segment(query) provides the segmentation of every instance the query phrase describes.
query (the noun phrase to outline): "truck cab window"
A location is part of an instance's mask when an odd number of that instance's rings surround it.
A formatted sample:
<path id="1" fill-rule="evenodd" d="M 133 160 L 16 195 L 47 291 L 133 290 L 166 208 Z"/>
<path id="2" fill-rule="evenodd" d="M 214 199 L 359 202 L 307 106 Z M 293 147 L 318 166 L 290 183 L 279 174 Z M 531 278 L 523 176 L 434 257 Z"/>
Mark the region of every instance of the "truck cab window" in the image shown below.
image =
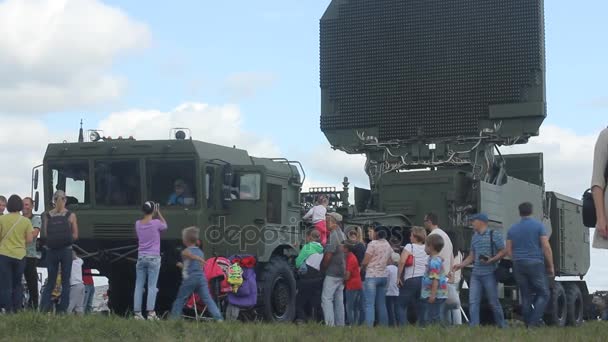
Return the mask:
<path id="1" fill-rule="evenodd" d="M 116 160 L 114 161 L 95 161 L 95 192 L 96 204 L 102 206 L 136 206 L 141 204 L 141 193 L 139 160 Z"/>
<path id="2" fill-rule="evenodd" d="M 208 167 L 206 168 L 205 179 L 205 198 L 207 202 L 207 208 L 214 208 L 214 203 L 215 195 L 214 189 L 215 189 L 214 185 L 215 179 L 215 171 L 213 167 Z"/>
<path id="3" fill-rule="evenodd" d="M 89 176 L 89 165 L 88 161 L 67 162 L 49 162 L 49 169 L 51 173 L 52 181 L 52 188 L 47 197 L 52 198 L 53 193 L 57 190 L 62 190 L 66 192 L 66 206 L 81 204 L 90 204 L 89 193 L 90 187 Z"/>
<path id="4" fill-rule="evenodd" d="M 270 223 L 282 223 L 282 186 L 274 184 L 268 184 L 267 189 L 267 221 Z"/>
<path id="5" fill-rule="evenodd" d="M 150 160 L 146 162 L 147 175 L 148 193 L 149 199 L 167 206 L 174 207 L 192 207 L 196 205 L 196 192 L 195 171 L 196 167 L 194 160 L 168 160 L 158 161 Z"/>
<path id="6" fill-rule="evenodd" d="M 236 182 L 232 194 L 233 199 L 242 200 L 259 200 L 261 192 L 261 175 L 257 173 L 246 173 L 244 174 L 240 174 L 235 178 Z"/>

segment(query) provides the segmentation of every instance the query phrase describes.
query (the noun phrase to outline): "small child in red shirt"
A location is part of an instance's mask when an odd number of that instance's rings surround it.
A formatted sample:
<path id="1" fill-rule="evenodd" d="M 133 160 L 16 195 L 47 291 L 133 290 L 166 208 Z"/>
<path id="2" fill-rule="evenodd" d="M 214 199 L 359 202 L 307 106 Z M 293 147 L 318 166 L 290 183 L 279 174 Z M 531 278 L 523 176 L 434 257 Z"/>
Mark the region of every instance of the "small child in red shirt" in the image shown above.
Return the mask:
<path id="1" fill-rule="evenodd" d="M 355 248 L 355 245 L 347 241 L 343 246 L 346 260 L 345 285 L 345 296 L 347 320 L 351 326 L 363 324 L 363 289 L 359 264 L 357 258 L 353 252 Z"/>

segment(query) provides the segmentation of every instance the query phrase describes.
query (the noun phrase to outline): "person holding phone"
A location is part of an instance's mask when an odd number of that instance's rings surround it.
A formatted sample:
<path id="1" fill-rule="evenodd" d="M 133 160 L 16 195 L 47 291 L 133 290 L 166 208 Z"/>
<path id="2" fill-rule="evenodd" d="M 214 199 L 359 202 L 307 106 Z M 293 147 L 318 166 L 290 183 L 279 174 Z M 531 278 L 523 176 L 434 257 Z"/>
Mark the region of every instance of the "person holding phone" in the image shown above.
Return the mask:
<path id="1" fill-rule="evenodd" d="M 496 269 L 497 262 L 501 260 L 507 253 L 504 240 L 502 234 L 498 231 L 489 229 L 488 225 L 489 221 L 487 214 L 480 213 L 471 217 L 471 222 L 475 233 L 472 239 L 470 252 L 466 259 L 461 263 L 454 266 L 452 271 L 456 272 L 473 263 L 474 265 L 470 281 L 469 300 L 470 324 L 472 327 L 479 326 L 480 322 L 480 308 L 483 291 L 485 292 L 489 303 L 493 312 L 495 324 L 500 328 L 506 327 L 503 310 L 498 297 L 498 285 L 494 273 Z M 498 252 L 494 256 L 492 251 Z"/>
<path id="2" fill-rule="evenodd" d="M 159 275 L 161 263 L 160 246 L 161 233 L 168 228 L 167 223 L 160 211 L 159 204 L 151 201 L 146 201 L 142 208 L 144 217 L 136 222 L 135 227 L 138 239 L 138 260 L 136 266 L 136 282 L 134 296 L 134 318 L 140 320 L 145 319 L 142 313 L 142 301 L 144 285 L 147 283 L 147 299 L 146 303 L 147 315 L 147 320 L 156 320 L 158 319 L 155 313 L 155 307 L 157 291 L 157 283 Z"/>

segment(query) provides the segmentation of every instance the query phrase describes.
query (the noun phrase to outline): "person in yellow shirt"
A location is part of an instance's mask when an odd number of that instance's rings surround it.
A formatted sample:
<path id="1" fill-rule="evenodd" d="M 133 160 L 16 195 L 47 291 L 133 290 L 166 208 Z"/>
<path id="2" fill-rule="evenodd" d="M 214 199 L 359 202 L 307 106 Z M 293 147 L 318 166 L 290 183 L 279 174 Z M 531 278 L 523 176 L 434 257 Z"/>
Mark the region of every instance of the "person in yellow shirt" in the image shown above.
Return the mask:
<path id="1" fill-rule="evenodd" d="M 23 290 L 21 281 L 23 276 L 25 266 L 26 244 L 32 242 L 32 234 L 33 230 L 32 225 L 29 219 L 23 217 L 20 213 L 23 208 L 23 203 L 21 198 L 16 195 L 12 195 L 7 202 L 7 206 L 8 214 L 0 217 L 0 275 L 0 310 L 7 312 L 15 312 L 22 307 Z"/>

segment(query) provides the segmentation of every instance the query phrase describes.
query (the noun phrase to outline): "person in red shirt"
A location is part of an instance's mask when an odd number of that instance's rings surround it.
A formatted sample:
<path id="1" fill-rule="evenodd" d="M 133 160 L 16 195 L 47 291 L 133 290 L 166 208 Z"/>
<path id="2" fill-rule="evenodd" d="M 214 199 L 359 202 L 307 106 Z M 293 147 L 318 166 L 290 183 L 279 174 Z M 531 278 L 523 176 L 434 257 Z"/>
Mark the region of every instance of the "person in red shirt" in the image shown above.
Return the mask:
<path id="1" fill-rule="evenodd" d="M 94 297 L 95 291 L 94 280 L 90 269 L 84 267 L 83 272 L 83 284 L 85 285 L 85 289 L 84 304 L 85 314 L 90 314 L 92 311 L 92 305 Z"/>
<path id="2" fill-rule="evenodd" d="M 348 241 L 343 246 L 346 259 L 345 286 L 345 290 L 346 312 L 348 321 L 351 326 L 356 325 L 361 325 L 363 322 L 363 314 L 364 310 L 363 305 L 363 289 L 359 263 L 356 256 L 353 252 L 355 250 L 356 246 Z"/>

